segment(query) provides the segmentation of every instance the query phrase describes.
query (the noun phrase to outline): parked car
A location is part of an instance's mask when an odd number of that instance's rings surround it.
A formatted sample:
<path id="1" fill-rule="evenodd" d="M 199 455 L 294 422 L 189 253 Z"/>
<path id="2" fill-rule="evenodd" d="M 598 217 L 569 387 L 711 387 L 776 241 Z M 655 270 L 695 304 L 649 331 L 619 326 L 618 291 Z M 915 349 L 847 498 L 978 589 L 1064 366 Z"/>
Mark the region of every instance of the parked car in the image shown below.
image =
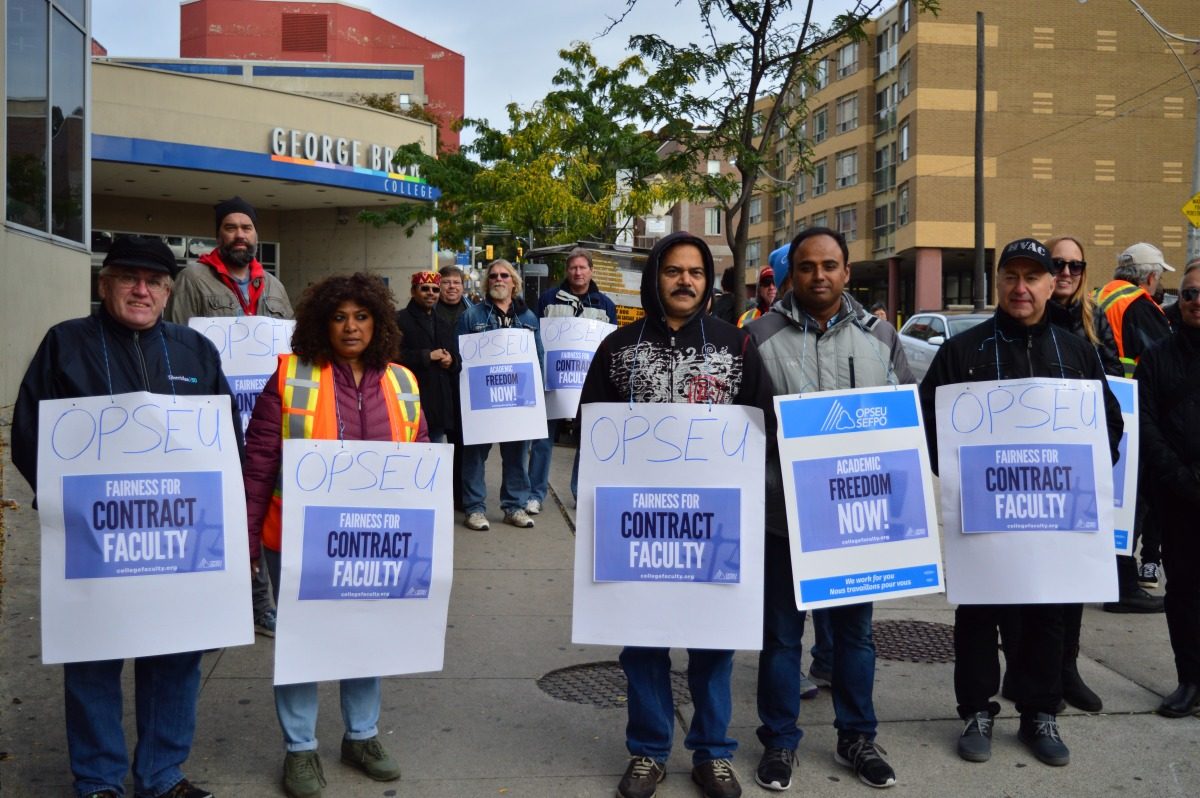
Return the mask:
<path id="1" fill-rule="evenodd" d="M 919 312 L 910 317 L 900 330 L 900 340 L 912 372 L 918 381 L 923 379 L 938 349 L 948 338 L 970 329 L 980 323 L 992 318 L 992 314 L 974 313 Z"/>

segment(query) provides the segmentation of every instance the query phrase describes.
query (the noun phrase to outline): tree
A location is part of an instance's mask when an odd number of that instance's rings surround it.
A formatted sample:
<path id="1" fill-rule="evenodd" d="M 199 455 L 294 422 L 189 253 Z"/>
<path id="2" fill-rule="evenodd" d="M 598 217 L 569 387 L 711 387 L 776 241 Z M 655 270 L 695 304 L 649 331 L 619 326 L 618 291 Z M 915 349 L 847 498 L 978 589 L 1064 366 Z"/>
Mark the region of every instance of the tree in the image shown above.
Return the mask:
<path id="1" fill-rule="evenodd" d="M 628 46 L 654 67 L 644 84 L 642 117 L 663 123 L 661 134 L 677 142 L 678 152 L 672 170 L 696 199 L 715 198 L 723 209 L 726 237 L 733 254 L 736 286 L 745 286 L 745 257 L 750 215 L 743 212 L 755 191 L 772 194 L 791 189 L 791 182 L 771 178 L 770 170 L 777 145 L 784 143 L 806 168 L 809 144 L 800 137 L 800 121 L 805 117 L 803 82 L 812 82 L 820 53 L 835 40 L 863 41 L 863 26 L 887 0 L 855 0 L 854 6 L 823 27 L 813 22 L 813 0 L 695 0 L 708 41 L 676 46 L 658 34 L 631 35 Z M 736 173 L 711 175 L 699 166 L 705 159 L 732 160 Z M 939 0 L 916 0 L 918 10 L 936 12 Z M 775 97 L 765 117 L 756 112 L 756 106 L 763 97 Z M 639 1 L 626 0 L 624 13 L 608 27 L 610 32 Z"/>

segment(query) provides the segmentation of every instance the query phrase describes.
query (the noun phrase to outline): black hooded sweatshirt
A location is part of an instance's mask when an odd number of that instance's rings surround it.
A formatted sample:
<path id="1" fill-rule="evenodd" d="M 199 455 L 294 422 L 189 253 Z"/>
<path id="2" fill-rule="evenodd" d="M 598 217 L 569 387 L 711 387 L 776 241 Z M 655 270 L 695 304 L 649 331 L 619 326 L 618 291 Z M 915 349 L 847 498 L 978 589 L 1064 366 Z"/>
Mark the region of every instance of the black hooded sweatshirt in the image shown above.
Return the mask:
<path id="1" fill-rule="evenodd" d="M 713 292 L 715 271 L 712 256 L 703 240 L 687 232 L 677 232 L 662 239 L 653 247 L 642 274 L 641 297 L 645 318 L 614 331 L 598 346 L 581 392 L 581 403 L 605 402 L 737 404 L 762 408 L 769 427 L 773 419 L 771 383 L 748 333 L 724 321 L 703 313 Z M 706 281 L 704 298 L 695 314 L 677 330 L 670 330 L 659 292 L 658 273 L 663 256 L 673 246 L 692 243 L 703 255 Z"/>

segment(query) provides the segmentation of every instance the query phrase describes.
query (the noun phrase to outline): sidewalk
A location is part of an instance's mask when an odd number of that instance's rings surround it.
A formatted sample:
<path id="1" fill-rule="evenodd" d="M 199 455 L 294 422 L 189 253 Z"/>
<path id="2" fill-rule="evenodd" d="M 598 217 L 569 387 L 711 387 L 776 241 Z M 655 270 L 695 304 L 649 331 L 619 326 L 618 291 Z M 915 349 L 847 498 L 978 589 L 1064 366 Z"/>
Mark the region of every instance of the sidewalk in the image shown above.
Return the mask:
<path id="1" fill-rule="evenodd" d="M 444 672 L 385 679 L 380 735 L 405 770 L 401 782 L 374 784 L 337 762 L 341 727 L 335 685 L 323 685 L 319 730 L 330 798 L 351 796 L 494 797 L 611 796 L 626 763 L 623 707 L 603 708 L 555 699 L 538 687 L 540 677 L 567 666 L 616 660 L 617 649 L 570 643 L 574 510 L 567 487 L 573 450 L 556 446 L 551 496 L 534 529 L 520 530 L 502 524 L 498 508 L 499 452 L 488 459 L 491 531 L 478 533 L 456 524 L 455 569 Z M 896 796 L 1090 796 L 1120 793 L 1185 798 L 1200 795 L 1200 719 L 1166 720 L 1152 713 L 1161 696 L 1176 686 L 1164 616 L 1109 615 L 1089 606 L 1084 614 L 1082 674 L 1105 701 L 1105 714 L 1090 716 L 1072 710 L 1059 718 L 1073 761 L 1066 769 L 1041 766 L 1015 740 L 1017 720 L 1009 702 L 997 723 L 993 759 L 984 765 L 961 762 L 953 751 L 961 725 L 954 713 L 951 665 L 878 660 L 876 687 L 879 738 L 899 776 Z M 38 524 L 26 484 L 7 462 L 2 497 L 16 501 L 17 509 L 2 510 L 6 533 L 0 625 L 0 796 L 71 796 L 65 745 L 60 667 L 40 665 Z M 186 770 L 190 778 L 222 798 L 277 796 L 283 750 L 271 694 L 272 642 L 259 636 L 254 646 L 227 649 L 206 656 L 195 745 Z M 792 795 L 866 797 L 871 791 L 833 761 L 832 702 L 825 691 L 801 708 L 804 731 Z M 773 795 L 753 784 L 753 771 L 762 750 L 754 734 L 756 654 L 743 651 L 735 658 L 733 735 L 742 745 L 734 761 L 747 796 Z M 942 596 L 877 603 L 875 621 L 915 620 L 951 624 L 954 612 Z M 691 707 L 684 704 L 667 778 L 658 791 L 663 798 L 699 795 L 689 777 L 690 759 L 682 744 Z M 675 668 L 683 670 L 686 654 L 678 651 Z"/>

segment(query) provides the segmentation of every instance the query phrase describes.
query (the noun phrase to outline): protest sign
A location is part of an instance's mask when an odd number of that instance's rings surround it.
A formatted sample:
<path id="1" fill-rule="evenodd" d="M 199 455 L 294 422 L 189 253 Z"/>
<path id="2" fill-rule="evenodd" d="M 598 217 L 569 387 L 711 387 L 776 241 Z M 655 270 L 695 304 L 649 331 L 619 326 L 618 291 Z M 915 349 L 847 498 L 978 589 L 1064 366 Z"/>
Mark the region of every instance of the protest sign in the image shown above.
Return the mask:
<path id="1" fill-rule="evenodd" d="M 226 396 L 168 396 L 139 392 L 120 395 L 44 401 L 39 405 L 38 500 L 42 534 L 42 660 L 47 663 L 124 659 L 253 643 L 245 501 L 231 405 Z"/>
<path id="2" fill-rule="evenodd" d="M 189 320 L 188 325 L 205 335 L 217 348 L 221 358 L 221 367 L 233 392 L 243 431 L 247 428 L 254 406 L 267 380 L 277 369 L 278 355 L 291 353 L 290 343 L 295 321 L 258 316 L 244 317 L 194 317 Z"/>
<path id="3" fill-rule="evenodd" d="M 548 419 L 574 418 L 577 412 L 581 389 L 597 347 L 606 336 L 616 329 L 615 325 L 593 319 L 569 317 L 548 317 L 541 320 L 540 329 L 545 356 L 545 367 L 546 411 Z"/>
<path id="4" fill-rule="evenodd" d="M 1118 462 L 1113 466 L 1114 532 L 1114 541 L 1117 554 L 1132 556 L 1134 543 L 1133 534 L 1138 486 L 1138 472 L 1140 443 L 1138 394 L 1136 380 L 1108 376 L 1107 380 L 1110 388 L 1120 403 L 1124 427 L 1119 449 L 1120 455 Z"/>
<path id="5" fill-rule="evenodd" d="M 441 670 L 453 565 L 452 470 L 453 446 L 442 444 L 290 439 L 284 442 L 282 473 L 283 492 L 281 570 L 275 650 L 275 685 Z"/>
<path id="6" fill-rule="evenodd" d="M 1074 603 L 1116 600 L 1117 589 L 1113 547 L 1113 479 L 1101 382 L 1039 378 L 1023 380 L 976 382 L 939 386 L 936 396 L 937 429 L 949 600 L 955 603 Z"/>
<path id="7" fill-rule="evenodd" d="M 458 336 L 458 342 L 463 365 L 459 377 L 462 400 L 461 417 L 464 443 L 468 445 L 509 441 L 535 440 L 546 437 L 546 419 L 542 379 L 534 333 L 529 329 L 503 328 Z"/>
<path id="8" fill-rule="evenodd" d="M 577 518 L 572 640 L 578 643 L 730 649 L 761 649 L 764 541 L 763 526 L 765 435 L 761 409 L 730 405 L 598 403 L 583 406 Z"/>
<path id="9" fill-rule="evenodd" d="M 797 606 L 802 609 L 821 608 L 944 591 L 929 458 L 915 385 L 831 391 L 775 398 L 781 471 L 787 514 Z"/>

